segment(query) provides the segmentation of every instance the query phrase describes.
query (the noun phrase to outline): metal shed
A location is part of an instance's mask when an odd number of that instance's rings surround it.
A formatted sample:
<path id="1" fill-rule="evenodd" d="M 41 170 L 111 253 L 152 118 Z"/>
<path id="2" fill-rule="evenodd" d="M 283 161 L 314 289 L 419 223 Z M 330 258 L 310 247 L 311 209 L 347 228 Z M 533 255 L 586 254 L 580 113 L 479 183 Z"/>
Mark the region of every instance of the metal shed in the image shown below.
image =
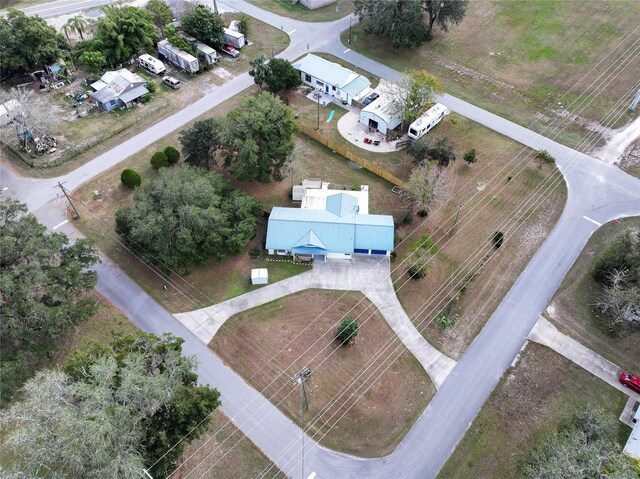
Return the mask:
<path id="1" fill-rule="evenodd" d="M 251 270 L 251 277 L 252 285 L 268 284 L 268 270 L 265 268 L 257 268 Z"/>

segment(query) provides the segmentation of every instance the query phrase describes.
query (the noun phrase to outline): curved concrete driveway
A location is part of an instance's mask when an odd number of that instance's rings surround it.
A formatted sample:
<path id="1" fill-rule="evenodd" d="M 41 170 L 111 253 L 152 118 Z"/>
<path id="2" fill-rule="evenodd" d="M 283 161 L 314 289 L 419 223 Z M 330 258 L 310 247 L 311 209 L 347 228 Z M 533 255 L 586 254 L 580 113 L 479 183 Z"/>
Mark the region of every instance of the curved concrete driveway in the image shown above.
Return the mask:
<path id="1" fill-rule="evenodd" d="M 440 352 L 427 342 L 413 324 L 398 301 L 390 276 L 390 262 L 388 258 L 357 256 L 353 261 L 332 261 L 315 263 L 311 270 L 208 307 L 174 315 L 182 324 L 195 334 L 204 344 L 208 344 L 227 319 L 238 313 L 261 305 L 306 289 L 323 289 L 360 291 L 376 306 L 398 337 L 424 368 L 438 390 L 455 365 L 455 361 Z"/>

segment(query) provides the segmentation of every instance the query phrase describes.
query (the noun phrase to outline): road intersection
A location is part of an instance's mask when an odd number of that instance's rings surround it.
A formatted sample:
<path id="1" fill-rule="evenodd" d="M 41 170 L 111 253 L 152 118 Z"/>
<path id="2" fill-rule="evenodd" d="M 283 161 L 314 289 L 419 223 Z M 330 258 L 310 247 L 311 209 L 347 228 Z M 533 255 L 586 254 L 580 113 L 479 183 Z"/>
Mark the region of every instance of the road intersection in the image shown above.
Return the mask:
<path id="1" fill-rule="evenodd" d="M 99 279 L 97 289 L 142 329 L 158 334 L 168 331 L 185 338 L 184 353 L 196 355 L 200 362 L 199 373 L 201 381 L 216 387 L 222 392 L 224 413 L 290 477 L 305 478 L 313 471 L 320 478 L 379 478 L 396 477 L 434 478 L 460 440 L 503 373 L 518 354 L 541 313 L 591 234 L 603 223 L 614 218 L 640 214 L 640 181 L 613 166 L 605 164 L 459 99 L 446 95 L 440 100 L 452 110 L 534 149 L 546 149 L 555 157 L 568 185 L 568 199 L 560 220 L 473 343 L 448 376 L 419 420 L 392 454 L 379 459 L 360 459 L 327 450 L 310 439 L 305 443 L 305 472 L 300 468 L 300 430 L 265 398 L 250 387 L 188 330 L 154 301 L 106 258 L 97 268 Z M 186 125 L 215 106 L 250 86 L 254 81 L 245 73 L 189 106 L 63 177 L 43 180 L 20 178 L 2 163 L 0 171 L 4 193 L 24 201 L 43 223 L 52 228 L 65 220 L 63 200 L 56 197 L 53 187 L 57 181 L 66 181 L 69 189 L 75 188 L 173 131 Z M 344 59 L 365 70 L 386 79 L 398 78 L 398 72 L 345 48 L 339 41 L 339 33 L 349 26 L 349 17 L 330 23 L 307 23 L 280 17 L 241 0 L 233 0 L 233 7 L 290 33 L 291 45 L 279 56 L 292 60 L 309 51 L 324 51 Z M 66 223 L 57 229 L 76 237 L 72 223 Z"/>

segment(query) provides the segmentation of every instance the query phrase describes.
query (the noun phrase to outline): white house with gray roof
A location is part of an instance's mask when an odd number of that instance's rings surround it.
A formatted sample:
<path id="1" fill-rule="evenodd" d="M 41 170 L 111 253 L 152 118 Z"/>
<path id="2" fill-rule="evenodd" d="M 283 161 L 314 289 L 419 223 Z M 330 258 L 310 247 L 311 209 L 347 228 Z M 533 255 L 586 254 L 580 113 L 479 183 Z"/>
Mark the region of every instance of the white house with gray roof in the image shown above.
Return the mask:
<path id="1" fill-rule="evenodd" d="M 370 82 L 366 77 L 339 65 L 312 54 L 309 54 L 301 59 L 293 63 L 293 67 L 300 71 L 302 82 L 313 87 L 315 89 L 332 96 L 345 103 L 350 105 L 353 100 L 359 100 L 367 93 L 371 91 Z"/>
<path id="2" fill-rule="evenodd" d="M 90 85 L 96 91 L 90 94 L 92 98 L 96 101 L 99 107 L 106 111 L 109 111 L 119 107 L 128 108 L 132 106 L 143 96 L 148 93 L 146 86 L 146 80 L 138 75 L 124 68 L 119 70 L 107 72 L 97 81 Z"/>

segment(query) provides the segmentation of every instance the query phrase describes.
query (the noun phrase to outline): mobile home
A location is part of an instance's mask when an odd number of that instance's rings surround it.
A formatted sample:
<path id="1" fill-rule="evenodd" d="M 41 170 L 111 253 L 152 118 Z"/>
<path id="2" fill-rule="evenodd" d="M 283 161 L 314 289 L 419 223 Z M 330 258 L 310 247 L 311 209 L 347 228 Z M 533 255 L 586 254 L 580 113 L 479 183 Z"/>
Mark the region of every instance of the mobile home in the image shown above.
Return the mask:
<path id="1" fill-rule="evenodd" d="M 199 71 L 199 66 L 198 61 L 195 57 L 188 53 L 179 49 L 171 44 L 166 38 L 165 40 L 158 42 L 157 46 L 159 54 L 168 60 L 169 62 L 190 73 L 195 73 Z"/>
<path id="2" fill-rule="evenodd" d="M 446 106 L 437 103 L 412 123 L 409 127 L 408 136 L 413 139 L 419 139 L 441 121 L 444 116 L 450 113 Z"/>
<path id="3" fill-rule="evenodd" d="M 224 28 L 223 35 L 223 40 L 225 44 L 230 45 L 237 49 L 241 49 L 245 44 L 245 37 L 242 33 L 234 31 L 228 28 Z"/>

